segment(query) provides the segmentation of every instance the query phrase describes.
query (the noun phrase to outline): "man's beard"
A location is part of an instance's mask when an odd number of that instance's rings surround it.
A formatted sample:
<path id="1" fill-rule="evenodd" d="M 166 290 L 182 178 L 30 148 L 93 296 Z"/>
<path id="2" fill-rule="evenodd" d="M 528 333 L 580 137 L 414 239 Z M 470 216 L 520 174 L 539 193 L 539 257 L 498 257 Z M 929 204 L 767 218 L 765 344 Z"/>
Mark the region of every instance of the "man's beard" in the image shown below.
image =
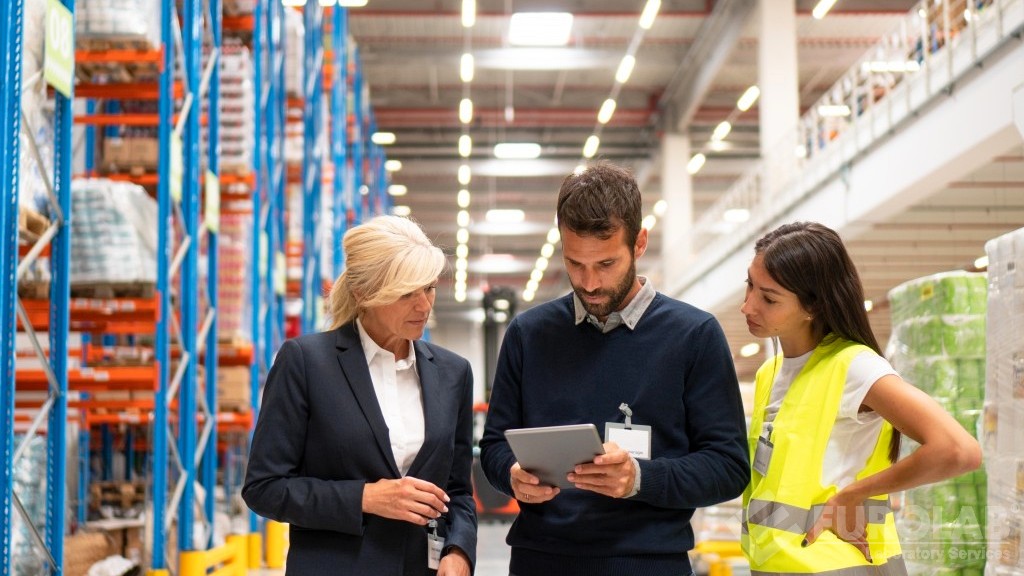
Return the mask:
<path id="1" fill-rule="evenodd" d="M 627 273 L 619 284 L 613 290 L 600 290 L 590 293 L 584 291 L 574 285 L 573 289 L 588 313 L 599 318 L 605 318 L 613 312 L 620 309 L 624 301 L 633 287 L 636 277 L 635 259 L 631 259 L 631 264 Z M 603 296 L 608 297 L 608 302 L 601 304 L 592 304 L 586 301 L 585 296 Z"/>

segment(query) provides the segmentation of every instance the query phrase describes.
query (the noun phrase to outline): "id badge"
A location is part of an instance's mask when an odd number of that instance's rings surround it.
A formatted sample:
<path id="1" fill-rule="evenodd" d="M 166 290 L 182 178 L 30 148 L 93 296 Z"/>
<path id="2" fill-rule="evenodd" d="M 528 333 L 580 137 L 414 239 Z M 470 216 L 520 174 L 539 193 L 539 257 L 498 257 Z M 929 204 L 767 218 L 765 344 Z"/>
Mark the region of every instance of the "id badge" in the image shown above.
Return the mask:
<path id="1" fill-rule="evenodd" d="M 429 569 L 438 570 L 441 556 L 445 543 L 445 539 L 433 533 L 428 533 L 427 565 Z"/>
<path id="2" fill-rule="evenodd" d="M 756 447 L 753 465 L 753 469 L 763 476 L 766 476 L 770 462 L 774 445 L 766 436 L 762 435 L 758 439 L 757 447 Z"/>
<path id="3" fill-rule="evenodd" d="M 626 424 L 613 422 L 605 422 L 605 442 L 614 442 L 621 448 L 637 459 L 651 460 L 652 427 L 648 425 L 631 425 L 627 429 Z"/>

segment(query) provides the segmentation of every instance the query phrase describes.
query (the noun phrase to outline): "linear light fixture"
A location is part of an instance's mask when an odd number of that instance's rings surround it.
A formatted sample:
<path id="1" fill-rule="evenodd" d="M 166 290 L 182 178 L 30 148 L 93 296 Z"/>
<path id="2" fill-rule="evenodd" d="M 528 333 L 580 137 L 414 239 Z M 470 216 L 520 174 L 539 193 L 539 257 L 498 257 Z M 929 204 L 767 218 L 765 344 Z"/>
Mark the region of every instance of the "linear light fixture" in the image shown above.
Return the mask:
<path id="1" fill-rule="evenodd" d="M 463 27 L 470 28 L 474 26 L 476 17 L 476 0 L 463 0 L 462 7 L 461 19 Z"/>
<path id="2" fill-rule="evenodd" d="M 407 186 L 400 184 L 391 184 L 388 188 L 389 195 L 397 197 L 406 195 L 408 191 Z"/>
<path id="3" fill-rule="evenodd" d="M 468 124 L 473 120 L 473 103 L 471 99 L 467 98 L 463 98 L 460 102 L 459 109 L 459 118 L 461 123 Z"/>
<path id="4" fill-rule="evenodd" d="M 396 135 L 392 132 L 376 132 L 371 135 L 371 141 L 378 145 L 388 145 L 396 143 Z"/>
<path id="5" fill-rule="evenodd" d="M 834 5 L 837 0 L 820 0 L 812 10 L 812 17 L 821 21 Z"/>
<path id="6" fill-rule="evenodd" d="M 617 105 L 615 99 L 609 98 L 604 101 L 599 111 L 597 119 L 600 124 L 606 124 L 609 122 L 613 115 Z"/>
<path id="7" fill-rule="evenodd" d="M 471 182 L 471 170 L 469 164 L 462 164 L 458 169 L 458 180 L 461 185 L 466 186 Z"/>
<path id="8" fill-rule="evenodd" d="M 562 12 L 521 12 L 512 14 L 509 29 L 509 41 L 510 45 L 529 46 L 564 46 L 568 44 L 572 28 L 573 18 L 572 13 Z"/>
<path id="9" fill-rule="evenodd" d="M 457 195 L 457 203 L 460 208 L 468 208 L 471 202 L 471 195 L 468 189 L 460 189 Z"/>
<path id="10" fill-rule="evenodd" d="M 493 152 L 495 157 L 499 159 L 535 159 L 539 157 L 541 153 L 541 145 L 534 143 L 499 143 L 494 146 Z"/>
<path id="11" fill-rule="evenodd" d="M 464 53 L 461 58 L 460 65 L 460 77 L 463 82 L 468 83 L 473 81 L 475 68 L 474 65 L 474 56 L 470 53 Z"/>
<path id="12" fill-rule="evenodd" d="M 642 12 L 638 25 L 643 29 L 648 30 L 652 27 L 660 8 L 661 2 L 660 0 L 648 0 Z"/>
<path id="13" fill-rule="evenodd" d="M 715 142 L 719 142 L 725 139 L 731 131 L 732 127 L 731 123 L 727 121 L 723 121 L 717 125 L 713 132 L 711 136 L 711 140 Z"/>
<path id="14" fill-rule="evenodd" d="M 392 207 L 392 214 L 398 216 L 406 217 L 411 214 L 411 210 L 409 206 L 403 205 L 396 205 Z"/>
<path id="15" fill-rule="evenodd" d="M 620 84 L 625 84 L 628 80 L 635 66 L 636 60 L 634 56 L 627 54 L 622 59 L 615 75 L 615 80 Z"/>
<path id="16" fill-rule="evenodd" d="M 396 172 L 402 170 L 402 161 L 395 159 L 390 159 L 385 162 L 385 170 L 389 172 Z"/>
<path id="17" fill-rule="evenodd" d="M 525 221 L 525 212 L 520 209 L 490 209 L 485 214 L 486 221 L 490 223 L 517 223 Z"/>
<path id="18" fill-rule="evenodd" d="M 596 153 L 600 144 L 600 138 L 596 135 L 592 135 L 587 138 L 583 150 L 583 156 L 588 159 L 593 157 Z"/>
<path id="19" fill-rule="evenodd" d="M 460 136 L 458 143 L 458 150 L 461 157 L 467 158 L 471 155 L 472 151 L 472 138 L 468 134 L 464 134 Z"/>
<path id="20" fill-rule="evenodd" d="M 755 342 L 751 342 L 741 347 L 740 352 L 740 356 L 746 358 L 752 357 L 760 351 L 761 347 L 759 343 Z"/>
<path id="21" fill-rule="evenodd" d="M 760 94 L 759 86 L 754 85 L 747 88 L 738 100 L 737 103 L 737 107 L 740 111 L 745 112 L 756 102 Z"/>
<path id="22" fill-rule="evenodd" d="M 687 169 L 688 173 L 692 175 L 695 174 L 702 168 L 706 161 L 706 156 L 702 153 L 698 153 L 690 159 L 687 165 Z"/>

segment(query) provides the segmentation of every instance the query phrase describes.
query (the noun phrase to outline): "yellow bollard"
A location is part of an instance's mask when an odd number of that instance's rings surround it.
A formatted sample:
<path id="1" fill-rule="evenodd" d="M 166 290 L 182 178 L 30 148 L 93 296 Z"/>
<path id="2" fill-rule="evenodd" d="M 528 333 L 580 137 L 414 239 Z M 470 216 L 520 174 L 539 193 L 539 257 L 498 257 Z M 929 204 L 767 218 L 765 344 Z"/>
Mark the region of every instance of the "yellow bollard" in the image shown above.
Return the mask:
<path id="1" fill-rule="evenodd" d="M 205 576 L 207 572 L 207 560 L 205 551 L 185 551 L 180 553 L 180 565 L 179 572 L 180 576 Z"/>
<path id="2" fill-rule="evenodd" d="M 226 545 L 232 549 L 232 560 L 230 565 L 233 570 L 231 576 L 246 576 L 248 572 L 248 537 L 241 535 L 231 535 L 226 538 Z"/>
<path id="3" fill-rule="evenodd" d="M 170 572 L 165 569 L 151 569 L 147 571 L 147 576 L 170 576 Z"/>
<path id="4" fill-rule="evenodd" d="M 248 547 L 248 568 L 253 569 L 259 569 L 262 565 L 262 536 L 258 533 L 253 533 L 246 536 Z"/>
<path id="5" fill-rule="evenodd" d="M 276 569 L 284 568 L 284 552 L 285 544 L 284 540 L 285 528 L 284 524 L 277 522 L 268 520 L 265 525 L 267 542 L 266 549 L 266 567 Z"/>

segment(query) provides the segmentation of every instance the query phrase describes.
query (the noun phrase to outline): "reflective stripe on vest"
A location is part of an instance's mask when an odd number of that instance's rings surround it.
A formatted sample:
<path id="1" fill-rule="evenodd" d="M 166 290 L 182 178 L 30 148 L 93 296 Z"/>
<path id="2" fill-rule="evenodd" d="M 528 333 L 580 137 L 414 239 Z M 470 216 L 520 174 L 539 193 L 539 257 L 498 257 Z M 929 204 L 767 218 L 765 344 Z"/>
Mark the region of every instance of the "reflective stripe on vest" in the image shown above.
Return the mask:
<path id="1" fill-rule="evenodd" d="M 907 576 L 908 573 L 902 555 L 897 555 L 889 558 L 887 563 L 879 566 L 861 566 L 816 572 L 814 576 Z M 802 573 L 776 572 L 770 572 L 755 570 L 750 571 L 751 576 L 797 576 Z"/>
<path id="2" fill-rule="evenodd" d="M 824 506 L 816 505 L 809 509 L 777 502 L 753 499 L 749 501 L 747 508 L 747 516 L 742 524 L 745 532 L 748 522 L 754 524 L 794 533 L 803 534 L 810 530 L 814 523 L 820 516 Z M 885 524 L 886 515 L 892 512 L 892 508 L 887 500 L 868 499 L 864 505 L 868 524 Z"/>

